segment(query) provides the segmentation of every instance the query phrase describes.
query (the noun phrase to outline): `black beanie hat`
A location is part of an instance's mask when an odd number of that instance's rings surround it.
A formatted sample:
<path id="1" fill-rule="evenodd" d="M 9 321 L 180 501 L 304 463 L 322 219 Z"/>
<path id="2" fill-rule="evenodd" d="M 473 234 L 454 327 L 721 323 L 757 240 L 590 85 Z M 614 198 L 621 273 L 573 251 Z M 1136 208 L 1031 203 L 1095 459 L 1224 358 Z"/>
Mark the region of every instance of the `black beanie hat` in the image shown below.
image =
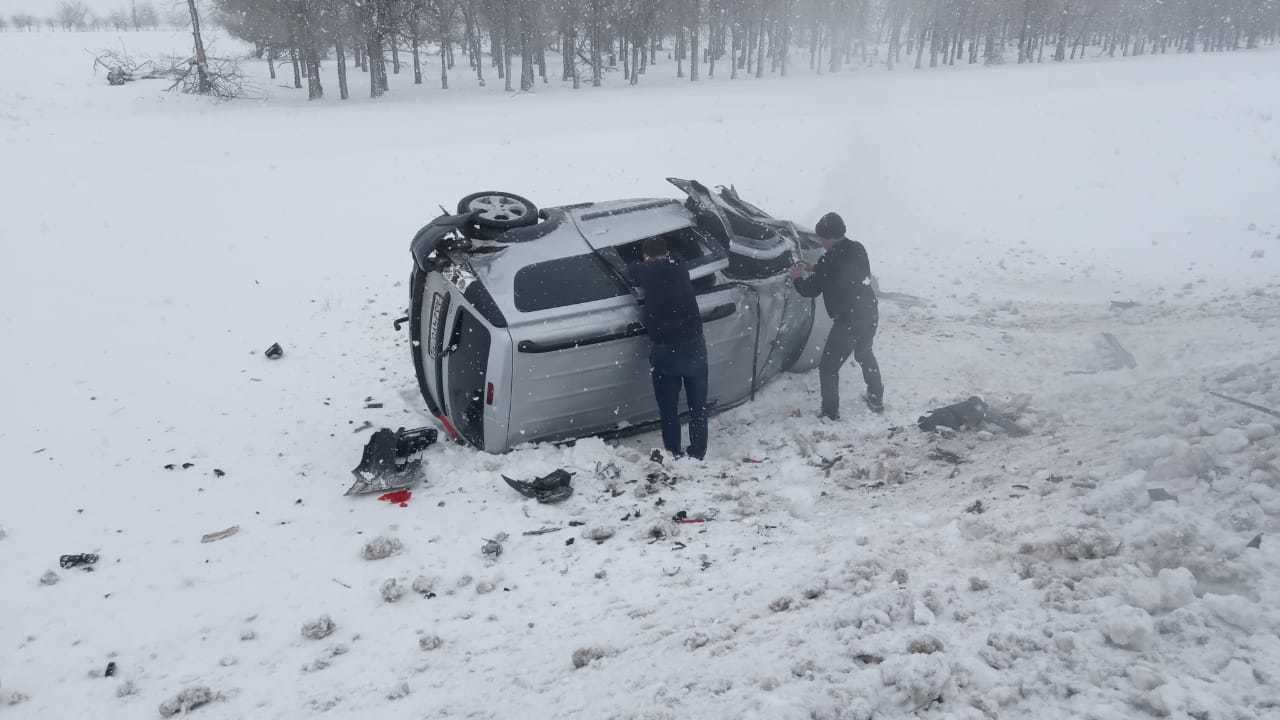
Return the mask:
<path id="1" fill-rule="evenodd" d="M 817 224 L 815 230 L 817 235 L 823 238 L 830 239 L 839 239 L 845 236 L 846 230 L 846 226 L 842 218 L 837 213 L 831 212 L 824 215 Z"/>

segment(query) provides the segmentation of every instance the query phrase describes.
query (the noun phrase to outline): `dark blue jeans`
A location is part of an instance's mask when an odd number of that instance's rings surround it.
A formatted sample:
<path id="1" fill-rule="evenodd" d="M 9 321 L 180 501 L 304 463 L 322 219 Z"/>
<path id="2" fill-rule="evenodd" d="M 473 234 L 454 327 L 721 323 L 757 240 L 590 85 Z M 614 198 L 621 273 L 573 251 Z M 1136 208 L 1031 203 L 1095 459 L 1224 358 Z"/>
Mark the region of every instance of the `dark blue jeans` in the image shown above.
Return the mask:
<path id="1" fill-rule="evenodd" d="M 705 456 L 708 440 L 708 423 L 707 408 L 708 376 L 707 353 L 704 338 L 676 345 L 653 345 L 651 351 L 652 376 L 655 395 L 661 418 L 661 426 L 664 447 L 673 454 L 683 454 L 681 425 L 679 415 L 679 395 L 683 386 L 689 411 L 689 455 L 701 459 Z"/>

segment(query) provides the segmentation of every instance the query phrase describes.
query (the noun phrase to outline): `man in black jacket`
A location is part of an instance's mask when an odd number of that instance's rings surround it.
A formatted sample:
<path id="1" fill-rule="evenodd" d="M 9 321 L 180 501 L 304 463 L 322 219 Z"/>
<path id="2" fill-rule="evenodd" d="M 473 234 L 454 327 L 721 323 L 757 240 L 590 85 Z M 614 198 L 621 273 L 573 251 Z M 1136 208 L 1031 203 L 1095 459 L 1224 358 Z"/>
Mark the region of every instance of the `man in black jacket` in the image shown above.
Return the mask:
<path id="1" fill-rule="evenodd" d="M 851 354 L 861 367 L 867 390 L 865 398 L 871 410 L 877 413 L 883 412 L 883 388 L 879 368 L 872 350 L 873 341 L 878 322 L 878 303 L 870 281 L 869 259 L 863 245 L 845 237 L 846 226 L 837 213 L 829 213 L 821 218 L 815 229 L 826 251 L 815 267 L 799 265 L 791 271 L 797 291 L 805 297 L 823 296 L 825 308 L 834 322 L 825 344 L 819 370 L 822 400 L 821 415 L 834 420 L 839 418 L 839 370 Z"/>
<path id="2" fill-rule="evenodd" d="M 708 382 L 707 354 L 699 308 L 687 268 L 670 256 L 667 241 L 659 236 L 644 241 L 642 248 L 645 260 L 628 268 L 631 281 L 643 291 L 642 315 L 651 343 L 651 366 L 655 395 L 660 412 L 663 442 L 666 449 L 674 455 L 682 455 L 678 396 L 683 385 L 689 411 L 689 439 L 688 455 L 701 460 L 706 453 L 708 438 L 707 400 Z"/>

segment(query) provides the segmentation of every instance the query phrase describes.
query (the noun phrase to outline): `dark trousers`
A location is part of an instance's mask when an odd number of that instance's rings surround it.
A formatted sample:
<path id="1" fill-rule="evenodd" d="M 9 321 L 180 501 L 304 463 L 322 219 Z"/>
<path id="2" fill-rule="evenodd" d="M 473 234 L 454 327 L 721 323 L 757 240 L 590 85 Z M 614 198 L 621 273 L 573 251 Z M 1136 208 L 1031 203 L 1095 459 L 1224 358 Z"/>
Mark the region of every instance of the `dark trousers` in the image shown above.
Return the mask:
<path id="1" fill-rule="evenodd" d="M 879 401 L 883 396 L 883 387 L 878 364 L 872 350 L 874 336 L 878 325 L 878 308 L 872 306 L 834 321 L 824 347 L 819 369 L 823 415 L 833 418 L 839 417 L 839 371 L 851 354 L 861 367 L 869 398 Z"/>
<path id="2" fill-rule="evenodd" d="M 681 426 L 679 415 L 679 395 L 683 386 L 689 411 L 689 429 L 690 443 L 688 454 L 701 460 L 706 452 L 708 440 L 707 398 L 708 382 L 707 350 L 703 338 L 677 345 L 654 345 L 651 350 L 652 377 L 655 395 L 661 418 L 661 427 L 664 447 L 673 454 L 683 454 Z"/>

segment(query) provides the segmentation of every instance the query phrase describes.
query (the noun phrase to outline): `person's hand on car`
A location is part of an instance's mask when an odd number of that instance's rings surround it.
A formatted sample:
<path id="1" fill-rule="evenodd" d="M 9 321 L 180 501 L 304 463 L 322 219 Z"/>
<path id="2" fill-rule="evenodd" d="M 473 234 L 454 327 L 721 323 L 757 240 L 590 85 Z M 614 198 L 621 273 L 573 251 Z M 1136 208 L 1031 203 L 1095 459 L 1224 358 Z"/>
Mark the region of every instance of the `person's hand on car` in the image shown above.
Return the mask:
<path id="1" fill-rule="evenodd" d="M 798 262 L 791 267 L 789 274 L 792 279 L 798 279 L 807 273 L 812 271 L 812 266 L 807 263 L 802 262 Z"/>

